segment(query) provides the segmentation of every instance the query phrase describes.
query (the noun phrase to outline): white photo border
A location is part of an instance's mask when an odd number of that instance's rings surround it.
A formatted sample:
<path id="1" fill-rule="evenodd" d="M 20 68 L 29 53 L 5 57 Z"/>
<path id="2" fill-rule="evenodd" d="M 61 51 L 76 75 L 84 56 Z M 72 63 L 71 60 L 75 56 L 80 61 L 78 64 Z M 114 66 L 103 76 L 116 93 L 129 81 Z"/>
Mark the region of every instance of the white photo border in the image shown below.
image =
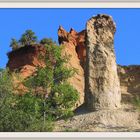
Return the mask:
<path id="1" fill-rule="evenodd" d="M 132 0 L 134 1 L 126 0 L 95 0 L 94 2 L 90 2 L 93 0 L 70 0 L 39 0 L 41 1 L 33 0 L 0 0 L 0 8 L 140 8 L 140 0 Z M 39 138 L 37 139 L 47 138 L 50 140 L 56 138 L 57 138 L 71 139 L 75 138 L 76 139 L 95 139 L 109 139 L 113 140 L 115 138 L 124 139 L 128 138 L 129 139 L 140 139 L 140 132 L 0 132 L 0 139 L 3 138 L 12 138 L 16 139 L 23 138 Z"/>
<path id="2" fill-rule="evenodd" d="M 14 2 L 16 1 L 10 2 L 4 1 L 6 2 L 0 0 L 0 8 L 140 8 L 140 4 L 140 0 L 139 1 L 139 2 L 137 1 L 131 2 L 133 1 L 129 2 L 123 2 L 125 1 L 120 2 L 117 2 L 112 0 L 112 2 L 109 2 L 105 0 L 102 1 L 104 2 L 102 2 L 99 0 L 99 2 L 95 1 L 96 2 L 68 2 L 70 1 L 65 2 L 59 1 L 61 2 L 49 2 L 46 0 L 46 2 L 40 1 L 42 2 L 36 2 L 38 1 L 32 2 L 30 1 L 26 2 L 25 0 L 25 2 L 18 0 L 21 2 Z"/>

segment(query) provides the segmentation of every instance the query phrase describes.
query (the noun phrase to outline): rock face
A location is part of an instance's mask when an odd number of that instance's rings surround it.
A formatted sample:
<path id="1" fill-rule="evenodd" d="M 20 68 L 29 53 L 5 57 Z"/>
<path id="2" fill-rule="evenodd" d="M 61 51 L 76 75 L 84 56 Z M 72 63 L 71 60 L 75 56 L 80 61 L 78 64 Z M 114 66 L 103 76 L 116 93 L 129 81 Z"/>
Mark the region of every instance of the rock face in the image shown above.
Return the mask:
<path id="1" fill-rule="evenodd" d="M 7 67 L 12 71 L 18 70 L 20 74 L 23 78 L 26 78 L 32 75 L 35 71 L 37 66 L 41 67 L 45 66 L 44 62 L 42 62 L 44 61 L 38 58 L 42 55 L 45 55 L 46 51 L 43 45 L 39 45 L 37 44 L 35 45 L 29 46 L 21 48 L 17 50 L 13 51 L 8 54 L 9 62 L 8 60 Z"/>
<path id="2" fill-rule="evenodd" d="M 140 65 L 134 65 L 126 66 L 122 66 L 118 65 L 118 73 L 120 81 L 121 88 L 121 92 L 124 93 L 129 93 L 133 95 L 139 95 L 140 97 L 139 91 L 140 93 Z"/>
<path id="3" fill-rule="evenodd" d="M 85 63 L 86 59 L 86 52 L 85 37 L 86 39 L 85 35 L 86 31 L 84 30 L 78 33 L 73 29 L 71 27 L 70 32 L 66 32 L 61 25 L 58 30 L 58 38 L 59 44 L 69 43 L 73 45 L 75 49 L 74 52 L 75 50 L 80 61 L 81 66 L 84 68 Z"/>
<path id="4" fill-rule="evenodd" d="M 77 71 L 77 72 L 73 77 L 69 79 L 69 81 L 77 90 L 80 94 L 80 99 L 77 105 L 77 107 L 83 103 L 84 101 L 84 71 L 81 65 L 84 63 L 85 59 L 85 41 L 85 31 L 78 33 L 73 29 L 71 29 L 69 33 L 67 32 L 60 26 L 58 30 L 58 39 L 60 44 L 66 47 L 64 48 L 63 53 L 64 54 L 71 57 L 70 58 L 70 59 L 67 65 L 67 66 L 71 68 L 75 68 Z"/>
<path id="5" fill-rule="evenodd" d="M 96 16 L 91 18 L 87 23 L 87 28 L 86 26 L 87 34 L 87 44 L 86 55 L 87 55 L 86 59 L 85 88 L 85 101 L 86 105 L 89 110 L 114 109 L 120 107 L 121 95 L 120 88 L 120 84 L 117 73 L 117 68 L 115 56 L 114 51 L 114 34 L 116 30 L 115 24 L 114 23 L 111 17 L 107 15 L 98 15 Z"/>

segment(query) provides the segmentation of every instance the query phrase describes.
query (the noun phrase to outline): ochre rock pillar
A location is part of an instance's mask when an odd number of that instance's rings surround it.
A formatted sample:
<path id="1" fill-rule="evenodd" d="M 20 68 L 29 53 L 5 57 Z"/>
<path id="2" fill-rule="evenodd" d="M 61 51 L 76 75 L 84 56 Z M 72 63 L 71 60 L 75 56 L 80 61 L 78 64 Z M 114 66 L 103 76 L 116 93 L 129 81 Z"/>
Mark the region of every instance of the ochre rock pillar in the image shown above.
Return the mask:
<path id="1" fill-rule="evenodd" d="M 114 50 L 114 34 L 116 30 L 116 27 L 114 22 L 110 16 L 106 15 L 98 15 L 94 17 L 87 21 L 86 30 L 86 60 L 85 81 L 85 103 L 88 109 L 91 110 L 97 110 L 112 109 L 119 108 L 121 99 L 120 84 L 117 72 L 117 68 L 115 55 Z"/>

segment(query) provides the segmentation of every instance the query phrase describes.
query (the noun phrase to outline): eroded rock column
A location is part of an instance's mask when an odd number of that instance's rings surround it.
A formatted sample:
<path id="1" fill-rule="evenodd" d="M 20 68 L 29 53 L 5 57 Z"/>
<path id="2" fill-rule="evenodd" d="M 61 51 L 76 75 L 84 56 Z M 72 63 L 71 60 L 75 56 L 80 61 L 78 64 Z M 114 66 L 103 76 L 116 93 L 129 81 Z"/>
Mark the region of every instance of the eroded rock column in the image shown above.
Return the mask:
<path id="1" fill-rule="evenodd" d="M 87 35 L 86 39 L 87 45 L 86 56 L 86 60 L 85 81 L 85 103 L 88 109 L 93 110 L 114 109 L 120 107 L 121 96 L 119 78 L 118 79 L 116 60 L 114 50 L 114 34 L 116 30 L 116 28 L 115 24 L 110 16 L 106 15 L 98 15 L 94 17 L 93 17 L 87 22 L 86 29 Z"/>

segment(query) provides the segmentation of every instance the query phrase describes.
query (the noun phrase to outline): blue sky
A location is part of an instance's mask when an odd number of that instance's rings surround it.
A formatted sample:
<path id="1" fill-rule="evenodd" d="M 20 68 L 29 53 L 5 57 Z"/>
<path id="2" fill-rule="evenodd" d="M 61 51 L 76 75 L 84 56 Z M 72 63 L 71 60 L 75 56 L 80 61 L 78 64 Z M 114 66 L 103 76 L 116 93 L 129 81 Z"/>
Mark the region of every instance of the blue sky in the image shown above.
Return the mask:
<path id="1" fill-rule="evenodd" d="M 57 32 L 59 25 L 61 25 L 68 31 L 69 31 L 71 27 L 78 31 L 82 31 L 85 27 L 86 21 L 93 16 L 98 14 L 101 13 L 108 14 L 112 16 L 116 23 L 117 29 L 115 36 L 115 48 L 117 60 L 117 63 L 122 65 L 139 64 L 140 64 L 140 9 L 0 9 L 0 68 L 4 68 L 5 67 L 8 60 L 7 57 L 6 53 L 10 51 L 11 49 L 9 46 L 12 37 L 19 39 L 22 33 L 27 29 L 31 29 L 35 32 L 39 39 L 41 39 L 44 37 L 50 37 L 54 40 L 57 41 L 58 37 L 57 36 Z"/>

